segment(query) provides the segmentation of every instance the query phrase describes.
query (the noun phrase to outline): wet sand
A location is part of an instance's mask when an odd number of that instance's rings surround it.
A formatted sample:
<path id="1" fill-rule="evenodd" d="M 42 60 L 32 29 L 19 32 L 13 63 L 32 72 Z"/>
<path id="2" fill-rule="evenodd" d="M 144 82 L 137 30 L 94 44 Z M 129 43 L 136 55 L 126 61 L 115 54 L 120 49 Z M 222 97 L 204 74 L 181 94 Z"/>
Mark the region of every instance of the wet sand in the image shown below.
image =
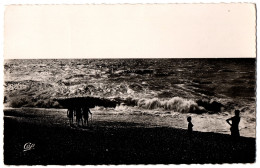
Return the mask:
<path id="1" fill-rule="evenodd" d="M 137 123 L 130 121 L 126 121 L 122 122 L 112 118 L 106 121 L 99 119 L 103 115 L 98 115 L 92 122 L 91 127 L 85 128 L 70 127 L 66 118 L 65 111 L 57 110 L 51 111 L 28 109 L 10 109 L 4 111 L 4 163 L 8 165 L 80 165 L 90 164 L 92 165 L 109 164 L 179 164 L 202 163 L 251 163 L 255 162 L 255 138 L 251 138 L 241 137 L 239 141 L 234 142 L 229 135 L 215 133 L 193 132 L 192 138 L 190 139 L 185 129 L 179 129 L 163 126 L 152 126 L 145 123 Z M 27 151 L 23 151 L 24 144 L 29 142 L 35 144 L 34 149 Z"/>

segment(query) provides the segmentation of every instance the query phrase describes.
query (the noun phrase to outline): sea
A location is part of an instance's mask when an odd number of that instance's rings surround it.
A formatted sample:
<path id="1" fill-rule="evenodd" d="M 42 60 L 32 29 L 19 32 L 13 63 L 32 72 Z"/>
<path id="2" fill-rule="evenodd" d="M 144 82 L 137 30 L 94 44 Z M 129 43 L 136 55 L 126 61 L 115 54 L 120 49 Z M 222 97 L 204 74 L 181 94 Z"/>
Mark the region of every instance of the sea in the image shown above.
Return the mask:
<path id="1" fill-rule="evenodd" d="M 239 127 L 241 136 L 251 137 L 255 137 L 256 123 L 256 58 L 245 58 L 175 59 L 162 59 L 158 58 L 156 59 L 13 59 L 4 61 L 4 84 L 5 106 L 14 107 L 62 108 L 54 99 L 61 97 L 79 97 L 90 96 L 109 99 L 117 102 L 116 107 L 110 108 L 96 107 L 91 110 L 95 112 L 109 115 L 126 115 L 133 114 L 136 118 L 150 115 L 149 119 L 142 121 L 153 123 L 158 126 L 166 126 L 186 129 L 187 125 L 186 117 L 191 116 L 194 127 L 194 131 L 211 132 L 230 134 L 229 126 L 225 120 L 235 115 L 233 111 L 237 109 L 241 111 L 241 121 Z"/>

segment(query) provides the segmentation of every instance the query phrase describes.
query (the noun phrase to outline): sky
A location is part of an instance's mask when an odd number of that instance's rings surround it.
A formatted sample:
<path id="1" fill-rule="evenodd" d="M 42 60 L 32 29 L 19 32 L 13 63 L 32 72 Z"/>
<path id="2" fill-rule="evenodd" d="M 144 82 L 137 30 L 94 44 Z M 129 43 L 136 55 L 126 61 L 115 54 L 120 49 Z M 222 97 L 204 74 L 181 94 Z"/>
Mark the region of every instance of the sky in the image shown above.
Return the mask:
<path id="1" fill-rule="evenodd" d="M 135 5 L 131 4 L 101 5 L 10 5 L 5 8 L 4 19 L 4 59 L 45 58 L 206 58 L 217 58 L 256 57 L 256 46 L 255 27 L 256 23 L 255 8 L 253 4 L 234 3 L 232 4 L 144 4 Z"/>

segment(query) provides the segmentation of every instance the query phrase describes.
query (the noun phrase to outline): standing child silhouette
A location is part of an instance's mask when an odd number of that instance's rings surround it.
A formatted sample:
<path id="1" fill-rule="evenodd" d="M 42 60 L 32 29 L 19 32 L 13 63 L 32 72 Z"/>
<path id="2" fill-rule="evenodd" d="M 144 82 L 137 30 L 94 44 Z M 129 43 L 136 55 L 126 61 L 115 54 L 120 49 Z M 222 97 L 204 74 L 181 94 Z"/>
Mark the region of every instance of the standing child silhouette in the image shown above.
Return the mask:
<path id="1" fill-rule="evenodd" d="M 83 110 L 82 108 L 83 112 L 84 124 L 85 126 L 87 122 L 87 126 L 89 126 L 89 120 L 88 122 L 89 118 L 89 114 L 91 114 L 92 116 L 92 114 L 89 109 L 88 107 L 84 107 Z"/>
<path id="2" fill-rule="evenodd" d="M 193 119 L 190 117 L 191 116 L 187 117 L 188 125 L 188 131 L 189 137 L 190 139 L 192 134 L 193 128 L 192 130 L 193 125 L 191 121 Z"/>

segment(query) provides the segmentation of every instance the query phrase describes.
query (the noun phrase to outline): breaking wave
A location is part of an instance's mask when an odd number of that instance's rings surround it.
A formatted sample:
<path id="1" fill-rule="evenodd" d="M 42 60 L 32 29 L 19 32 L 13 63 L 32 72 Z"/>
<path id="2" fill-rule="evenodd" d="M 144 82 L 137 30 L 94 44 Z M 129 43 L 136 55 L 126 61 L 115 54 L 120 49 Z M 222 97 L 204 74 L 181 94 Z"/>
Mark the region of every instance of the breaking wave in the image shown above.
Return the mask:
<path id="1" fill-rule="evenodd" d="M 139 108 L 152 110 L 154 109 L 171 110 L 176 112 L 187 113 L 195 113 L 199 114 L 204 113 L 217 113 L 222 111 L 222 107 L 224 107 L 224 105 L 216 101 L 210 100 L 195 100 L 187 99 L 179 97 L 173 97 L 169 99 L 161 99 L 157 98 L 149 99 L 145 98 L 139 99 L 128 98 L 124 99 L 116 98 L 117 102 L 121 105 L 128 106 L 135 106 Z"/>
<path id="2" fill-rule="evenodd" d="M 179 112 L 186 113 L 198 110 L 203 110 L 198 107 L 197 103 L 192 100 L 189 100 L 178 97 L 174 97 L 169 100 L 161 100 L 157 98 L 149 99 L 140 99 L 138 102 L 138 107 L 144 108 L 147 109 L 156 109 L 161 108 L 167 110 L 173 110 L 177 112 Z"/>

